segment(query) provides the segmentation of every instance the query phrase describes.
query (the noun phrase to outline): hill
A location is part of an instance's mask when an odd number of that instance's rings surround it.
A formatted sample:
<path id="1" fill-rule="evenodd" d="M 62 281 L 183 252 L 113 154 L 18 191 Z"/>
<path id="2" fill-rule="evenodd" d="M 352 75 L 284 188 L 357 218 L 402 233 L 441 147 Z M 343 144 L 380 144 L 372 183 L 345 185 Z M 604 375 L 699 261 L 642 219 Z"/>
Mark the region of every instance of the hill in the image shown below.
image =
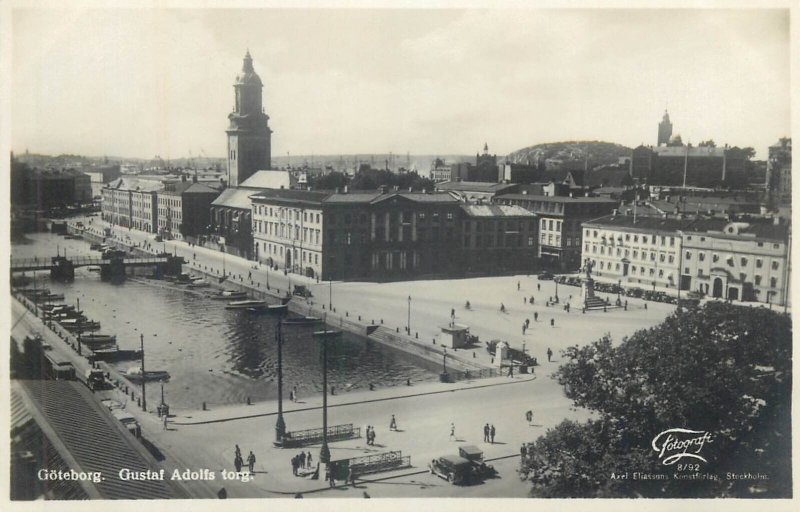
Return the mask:
<path id="1" fill-rule="evenodd" d="M 589 167 L 595 167 L 599 165 L 614 164 L 618 162 L 619 157 L 629 157 L 631 153 L 631 148 L 618 144 L 600 141 L 567 141 L 565 142 L 543 143 L 517 150 L 507 155 L 506 160 L 512 163 L 528 164 L 532 165 L 539 164 L 544 164 L 547 159 L 559 160 L 565 163 L 578 161 L 583 162 L 588 157 Z"/>

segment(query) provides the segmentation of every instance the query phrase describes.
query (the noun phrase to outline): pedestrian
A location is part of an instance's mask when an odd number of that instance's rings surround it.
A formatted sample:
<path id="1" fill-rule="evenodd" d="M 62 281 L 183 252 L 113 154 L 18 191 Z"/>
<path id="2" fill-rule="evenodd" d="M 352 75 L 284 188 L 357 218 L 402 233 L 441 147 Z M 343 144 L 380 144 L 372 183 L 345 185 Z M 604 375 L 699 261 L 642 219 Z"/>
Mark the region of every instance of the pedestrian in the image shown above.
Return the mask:
<path id="1" fill-rule="evenodd" d="M 376 435 L 374 427 L 371 427 L 371 445 L 373 445 L 374 447 L 376 436 Z"/>
<path id="2" fill-rule="evenodd" d="M 523 303 L 526 304 L 527 304 L 527 297 L 523 297 Z"/>
<path id="3" fill-rule="evenodd" d="M 165 412 L 163 415 L 163 428 L 164 430 L 168 430 L 168 416 Z"/>
<path id="4" fill-rule="evenodd" d="M 553 326 L 554 328 L 554 322 L 555 324 L 554 318 L 551 318 L 550 323 L 552 328 Z"/>
<path id="5" fill-rule="evenodd" d="M 648 308 L 646 301 L 644 304 L 644 309 L 647 310 Z"/>
<path id="6" fill-rule="evenodd" d="M 551 362 L 551 360 L 553 353 L 552 351 L 548 346 L 547 353 L 548 362 Z"/>
<path id="7" fill-rule="evenodd" d="M 526 319 L 525 322 L 526 327 L 529 327 L 530 323 L 530 320 L 528 319 Z"/>
<path id="8" fill-rule="evenodd" d="M 455 317 L 455 309 L 453 308 L 451 308 L 451 319 L 454 319 Z"/>
<path id="9" fill-rule="evenodd" d="M 308 451 L 307 454 L 306 459 L 307 467 L 310 468 L 312 467 L 312 455 L 310 451 Z"/>
<path id="10" fill-rule="evenodd" d="M 299 463 L 300 468 L 305 468 L 306 464 L 306 456 L 305 452 L 300 451 L 302 452 L 299 454 L 299 458 L 300 464 Z"/>
<path id="11" fill-rule="evenodd" d="M 454 423 L 451 423 L 450 436 L 449 435 L 450 440 L 454 440 L 455 438 L 455 430 Z"/>
<path id="12" fill-rule="evenodd" d="M 235 457 L 234 462 L 234 466 L 236 470 L 237 473 L 241 472 L 242 465 L 242 461 L 241 457 L 238 453 Z"/>
<path id="13" fill-rule="evenodd" d="M 348 479 L 351 483 L 352 487 L 355 487 L 355 474 L 352 467 L 350 467 L 348 473 Z"/>
<path id="14" fill-rule="evenodd" d="M 526 329 L 527 327 L 525 323 L 523 323 L 522 326 L 522 334 L 525 335 Z"/>
<path id="15" fill-rule="evenodd" d="M 336 387 L 332 386 L 330 388 L 331 395 L 335 395 L 335 388 Z"/>
<path id="16" fill-rule="evenodd" d="M 494 444 L 495 434 L 496 434 L 496 430 L 494 425 L 491 425 L 490 428 L 490 441 L 493 445 Z"/>
<path id="17" fill-rule="evenodd" d="M 566 312 L 569 313 L 570 311 L 570 305 L 568 302 L 565 306 Z"/>
<path id="18" fill-rule="evenodd" d="M 505 307 L 503 303 L 501 303 L 500 310 L 501 312 L 505 312 Z"/>
<path id="19" fill-rule="evenodd" d="M 525 444 L 523 443 L 520 448 L 521 462 L 522 460 L 523 462 L 527 455 L 527 448 Z"/>
<path id="20" fill-rule="evenodd" d="M 509 365 L 509 372 L 508 376 L 509 378 L 513 378 L 513 368 L 514 370 L 513 364 L 511 365 Z"/>
<path id="21" fill-rule="evenodd" d="M 525 415 L 527 420 L 529 424 L 529 426 L 531 425 L 533 418 L 533 414 L 532 410 L 528 410 Z"/>
<path id="22" fill-rule="evenodd" d="M 541 289 L 541 284 L 537 283 L 537 291 L 540 291 Z"/>
<path id="23" fill-rule="evenodd" d="M 484 442 L 489 442 L 490 432 L 490 428 L 488 423 L 486 423 L 483 429 L 484 433 Z"/>
<path id="24" fill-rule="evenodd" d="M 256 458 L 252 451 L 250 451 L 247 461 L 248 462 L 249 472 L 254 475 L 254 467 L 256 460 Z"/>
<path id="25" fill-rule="evenodd" d="M 534 321 L 538 321 L 538 312 L 534 312 Z"/>
<path id="26" fill-rule="evenodd" d="M 241 452 L 240 448 L 237 443 L 235 446 L 235 456 L 241 458 Z"/>
<path id="27" fill-rule="evenodd" d="M 291 464 L 292 468 L 293 476 L 298 476 L 298 460 L 297 456 L 293 456 L 291 459 Z"/>
<path id="28" fill-rule="evenodd" d="M 392 414 L 390 422 L 390 430 L 395 431 L 397 430 L 397 426 L 395 416 L 396 415 Z"/>
<path id="29" fill-rule="evenodd" d="M 517 289 L 519 292 L 520 288 L 520 283 L 518 280 L 517 285 Z"/>
<path id="30" fill-rule="evenodd" d="M 290 392 L 290 401 L 295 402 L 295 399 L 294 392 L 292 389 Z"/>
<path id="31" fill-rule="evenodd" d="M 327 470 L 328 474 L 327 475 L 329 482 L 330 489 L 331 488 L 335 487 L 335 479 L 334 474 L 331 467 L 330 466 Z"/>
<path id="32" fill-rule="evenodd" d="M 531 305 L 534 305 L 535 301 L 535 297 L 533 296 L 531 296 L 529 301 Z"/>

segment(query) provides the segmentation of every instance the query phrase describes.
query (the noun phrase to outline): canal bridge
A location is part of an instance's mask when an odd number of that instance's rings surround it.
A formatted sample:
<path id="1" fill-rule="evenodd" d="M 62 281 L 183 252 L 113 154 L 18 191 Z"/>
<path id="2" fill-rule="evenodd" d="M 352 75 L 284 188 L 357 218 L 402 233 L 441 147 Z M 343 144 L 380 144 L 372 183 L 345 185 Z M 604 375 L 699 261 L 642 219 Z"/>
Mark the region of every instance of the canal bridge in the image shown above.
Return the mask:
<path id="1" fill-rule="evenodd" d="M 101 279 L 106 280 L 124 279 L 127 268 L 146 267 L 153 268 L 157 276 L 181 274 L 182 265 L 186 262 L 182 257 L 163 253 L 155 256 L 116 256 L 109 258 L 104 258 L 96 256 L 74 256 L 68 258 L 64 256 L 24 258 L 11 258 L 10 272 L 23 272 L 49 270 L 53 279 L 64 280 L 73 280 L 75 268 L 87 266 L 96 266 L 100 268 Z"/>

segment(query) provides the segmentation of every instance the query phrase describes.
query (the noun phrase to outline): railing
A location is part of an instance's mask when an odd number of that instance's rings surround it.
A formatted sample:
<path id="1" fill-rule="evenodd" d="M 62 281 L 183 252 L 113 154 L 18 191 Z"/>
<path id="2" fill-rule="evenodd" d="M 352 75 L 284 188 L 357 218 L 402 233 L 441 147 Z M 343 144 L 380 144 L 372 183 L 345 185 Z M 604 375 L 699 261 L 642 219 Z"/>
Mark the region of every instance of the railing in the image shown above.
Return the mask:
<path id="1" fill-rule="evenodd" d="M 352 458 L 348 460 L 349 466 L 357 476 L 411 467 L 410 456 L 403 457 L 401 451 L 392 451 L 384 453 L 360 457 Z"/>
<path id="2" fill-rule="evenodd" d="M 286 432 L 283 442 L 283 447 L 289 447 L 300 446 L 319 443 L 323 441 L 323 428 L 317 428 L 298 431 Z M 329 442 L 356 438 L 360 437 L 360 427 L 354 428 L 352 424 L 338 425 L 327 427 L 327 439 Z"/>
<path id="3" fill-rule="evenodd" d="M 56 265 L 52 258 L 45 257 L 41 258 L 35 257 L 36 258 L 16 259 L 11 258 L 11 269 L 40 269 L 51 268 Z M 123 258 L 123 263 L 127 265 L 146 265 L 151 264 L 164 263 L 168 261 L 168 256 L 150 256 L 152 257 L 130 258 Z M 83 256 L 66 259 L 75 267 L 82 266 L 109 264 L 110 260 L 97 257 L 92 257 Z"/>

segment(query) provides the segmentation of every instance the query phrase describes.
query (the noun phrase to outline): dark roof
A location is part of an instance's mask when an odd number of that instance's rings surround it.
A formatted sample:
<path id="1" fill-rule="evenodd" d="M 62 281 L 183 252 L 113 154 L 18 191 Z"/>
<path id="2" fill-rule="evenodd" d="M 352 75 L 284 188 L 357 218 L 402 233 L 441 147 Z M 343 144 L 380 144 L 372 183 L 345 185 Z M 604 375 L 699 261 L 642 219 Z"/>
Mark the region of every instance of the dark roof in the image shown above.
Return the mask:
<path id="1" fill-rule="evenodd" d="M 292 203 L 315 204 L 319 205 L 331 194 L 327 192 L 286 189 L 268 189 L 250 196 L 251 200 L 255 202 L 263 201 L 287 203 Z"/>
<path id="2" fill-rule="evenodd" d="M 447 182 L 436 183 L 436 189 L 444 191 L 457 191 L 480 192 L 484 192 L 488 193 L 493 192 L 497 192 L 518 186 L 515 184 L 500 183 L 484 182 L 462 181 L 447 181 Z"/>
<path id="3" fill-rule="evenodd" d="M 218 194 L 219 191 L 204 184 L 200 183 L 192 183 L 183 193 L 190 194 Z"/>
<path id="4" fill-rule="evenodd" d="M 618 204 L 618 201 L 613 200 L 606 197 L 590 197 L 580 196 L 576 197 L 562 196 L 549 196 L 525 194 L 506 194 L 501 197 L 504 199 L 513 199 L 537 201 L 571 203 L 609 203 Z"/>
<path id="5" fill-rule="evenodd" d="M 788 238 L 788 226 L 785 224 L 774 224 L 772 219 L 750 219 L 738 221 L 731 221 L 721 218 L 703 218 L 695 221 L 687 231 L 698 233 L 706 233 L 717 234 L 727 237 L 740 237 L 743 235 L 748 238 L 754 238 L 781 241 L 786 241 Z M 731 224 L 735 224 L 739 227 L 738 231 L 739 235 L 735 234 L 729 234 L 725 232 L 726 227 Z"/>
<path id="6" fill-rule="evenodd" d="M 459 202 L 447 193 L 430 194 L 415 192 L 392 192 L 386 193 L 372 192 L 366 193 L 333 194 L 323 201 L 328 204 L 345 203 L 361 203 L 376 204 L 396 197 L 400 197 L 415 202 L 452 204 Z"/>
<path id="7" fill-rule="evenodd" d="M 681 219 L 658 217 L 646 216 L 618 215 L 611 215 L 583 222 L 583 227 L 597 227 L 626 230 L 645 231 L 675 232 L 679 230 L 686 230 L 693 224 L 694 220 L 688 219 Z"/>
<path id="8" fill-rule="evenodd" d="M 138 480 L 122 481 L 118 475 L 121 468 L 135 471 L 158 470 L 159 466 L 143 445 L 128 432 L 122 424 L 115 420 L 84 385 L 76 381 L 25 380 L 17 381 L 23 398 L 30 413 L 53 445 L 68 452 L 67 460 L 74 459 L 75 471 L 90 471 L 103 473 L 104 480 L 98 483 L 84 482 L 84 488 L 89 496 L 110 499 L 148 499 L 186 497 L 179 489 L 171 484 L 168 477 L 164 480 Z"/>

